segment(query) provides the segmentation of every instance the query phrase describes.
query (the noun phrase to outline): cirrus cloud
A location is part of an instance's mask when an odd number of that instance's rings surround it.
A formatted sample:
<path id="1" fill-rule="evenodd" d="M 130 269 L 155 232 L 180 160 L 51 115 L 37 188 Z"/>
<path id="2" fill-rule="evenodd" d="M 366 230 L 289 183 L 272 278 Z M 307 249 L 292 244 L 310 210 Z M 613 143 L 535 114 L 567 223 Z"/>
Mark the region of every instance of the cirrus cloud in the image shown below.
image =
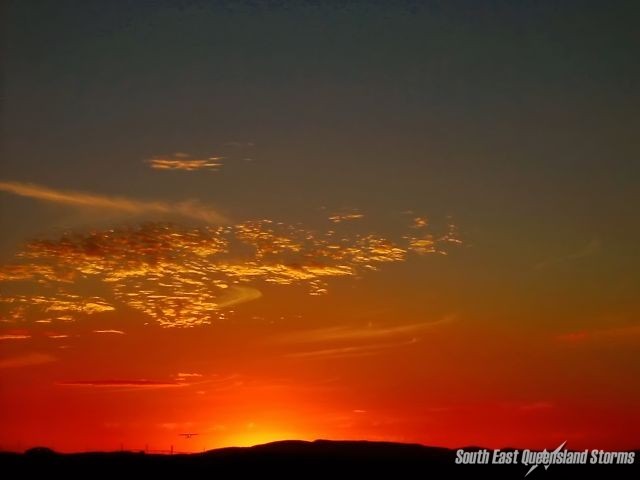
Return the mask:
<path id="1" fill-rule="evenodd" d="M 333 278 L 356 278 L 367 272 L 379 270 L 383 264 L 407 261 L 412 253 L 445 253 L 448 245 L 460 243 L 453 230 L 438 235 L 429 233 L 429 250 L 417 248 L 415 239 L 409 235 L 397 241 L 377 234 L 341 233 L 334 230 L 320 232 L 269 220 L 257 220 L 226 226 L 186 227 L 162 223 L 148 223 L 141 226 L 65 234 L 57 239 L 30 241 L 17 255 L 29 268 L 10 266 L 5 281 L 35 281 L 52 290 L 49 295 L 10 295 L 0 299 L 0 315 L 4 306 L 10 310 L 6 315 L 11 320 L 29 320 L 72 319 L 113 311 L 124 305 L 145 314 L 164 327 L 188 327 L 206 324 L 226 317 L 222 310 L 260 298 L 267 285 L 305 285 L 310 295 L 325 295 Z M 70 293 L 76 283 L 90 279 L 102 289 L 95 298 Z"/>
<path id="2" fill-rule="evenodd" d="M 105 380 L 81 380 L 57 382 L 57 385 L 61 386 L 76 387 L 102 387 L 106 388 L 113 387 L 153 388 L 183 387 L 189 385 L 188 383 L 176 381 L 161 381 L 142 379 L 109 379 Z"/>
<path id="3" fill-rule="evenodd" d="M 146 215 L 176 215 L 215 224 L 227 223 L 227 219 L 214 209 L 195 201 L 184 201 L 173 204 L 160 201 L 147 201 L 115 196 L 111 196 L 74 191 L 60 190 L 30 183 L 12 182 L 1 181 L 0 190 L 20 196 L 82 208 L 105 210 L 134 215 L 148 214 Z"/>
<path id="4" fill-rule="evenodd" d="M 39 353 L 35 352 L 33 353 L 28 353 L 0 360 L 0 368 L 15 368 L 39 365 L 54 362 L 58 360 L 56 357 L 45 353 Z"/>
<path id="5" fill-rule="evenodd" d="M 190 158 L 190 155 L 185 153 L 176 153 L 168 157 L 156 157 L 146 160 L 146 161 L 152 169 L 161 170 L 197 171 L 202 170 L 216 171 L 223 165 L 220 161 L 225 157 L 217 156 L 200 159 Z"/>

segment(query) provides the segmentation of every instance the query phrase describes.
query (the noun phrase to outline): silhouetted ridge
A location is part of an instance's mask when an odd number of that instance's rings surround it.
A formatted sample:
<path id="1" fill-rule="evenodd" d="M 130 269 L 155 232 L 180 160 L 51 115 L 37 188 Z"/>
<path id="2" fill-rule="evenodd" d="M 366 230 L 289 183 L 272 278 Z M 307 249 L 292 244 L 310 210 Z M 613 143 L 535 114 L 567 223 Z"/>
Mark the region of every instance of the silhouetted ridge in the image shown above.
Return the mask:
<path id="1" fill-rule="evenodd" d="M 0 468 L 4 471 L 29 473 L 42 472 L 49 474 L 77 474 L 84 477 L 97 473 L 115 475 L 138 473 L 145 475 L 178 475 L 198 474 L 210 476 L 219 474 L 258 473 L 263 476 L 302 478 L 312 475 L 339 477 L 355 471 L 360 479 L 364 475 L 387 475 L 393 478 L 441 478 L 445 476 L 468 478 L 479 475 L 494 478 L 522 478 L 529 467 L 524 465 L 459 465 L 455 463 L 456 450 L 415 444 L 363 441 L 337 441 L 323 440 L 309 441 L 287 440 L 249 447 L 231 447 L 212 450 L 200 453 L 167 455 L 138 452 L 93 452 L 69 454 L 60 454 L 43 447 L 33 448 L 22 454 L 0 452 Z M 551 465 L 548 470 L 540 469 L 545 480 L 553 478 L 577 478 L 592 474 L 614 478 L 640 478 L 639 464 L 637 459 L 635 465 Z M 466 451 L 477 450 L 481 447 L 468 447 Z M 636 457 L 640 459 L 640 452 L 636 452 Z"/>

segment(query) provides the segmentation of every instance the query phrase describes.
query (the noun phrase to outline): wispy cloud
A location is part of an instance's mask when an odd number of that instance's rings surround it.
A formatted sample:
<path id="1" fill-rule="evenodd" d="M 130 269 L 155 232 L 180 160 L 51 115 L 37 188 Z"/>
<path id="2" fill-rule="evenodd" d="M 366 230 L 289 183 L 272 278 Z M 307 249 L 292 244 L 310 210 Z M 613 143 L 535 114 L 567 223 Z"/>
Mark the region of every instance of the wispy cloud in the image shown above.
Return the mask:
<path id="1" fill-rule="evenodd" d="M 364 218 L 364 214 L 360 213 L 357 211 L 350 211 L 352 212 L 341 213 L 337 213 L 332 215 L 328 217 L 331 222 L 335 223 L 339 223 L 347 221 L 355 220 Z"/>
<path id="2" fill-rule="evenodd" d="M 147 390 L 173 388 L 181 388 L 205 385 L 211 385 L 215 388 L 227 385 L 231 377 L 216 377 L 200 380 L 201 374 L 178 374 L 172 379 L 164 380 L 140 378 L 108 379 L 92 379 L 68 380 L 56 382 L 56 385 L 63 387 L 109 389 L 114 391 L 123 392 L 138 390 L 142 389 Z"/>
<path id="3" fill-rule="evenodd" d="M 322 349 L 316 349 L 290 353 L 284 356 L 291 358 L 339 358 L 369 356 L 374 355 L 386 350 L 418 343 L 419 339 L 413 338 L 408 341 L 372 344 L 362 345 L 354 345 Z"/>
<path id="4" fill-rule="evenodd" d="M 17 195 L 36 199 L 48 202 L 70 205 L 75 207 L 106 210 L 134 215 L 151 214 L 176 215 L 212 223 L 227 223 L 226 218 L 214 209 L 194 201 L 186 201 L 173 204 L 157 201 L 148 201 L 138 200 L 122 197 L 72 191 L 59 190 L 34 184 L 17 182 L 0 182 L 0 190 Z"/>
<path id="5" fill-rule="evenodd" d="M 428 219 L 425 217 L 415 217 L 413 220 L 412 228 L 418 229 L 427 227 L 428 225 Z"/>
<path id="6" fill-rule="evenodd" d="M 448 315 L 436 321 L 399 325 L 373 326 L 374 325 L 363 326 L 357 326 L 343 325 L 332 327 L 318 329 L 302 330 L 281 335 L 276 337 L 276 341 L 287 343 L 329 342 L 334 341 L 348 341 L 369 340 L 393 337 L 415 335 L 425 332 L 434 327 L 453 322 L 457 317 L 454 315 Z"/>
<path id="7" fill-rule="evenodd" d="M 0 340 L 16 340 L 27 339 L 31 338 L 31 335 L 25 334 L 0 334 Z"/>
<path id="8" fill-rule="evenodd" d="M 593 239 L 577 250 L 567 255 L 545 259 L 534 266 L 535 269 L 539 270 L 555 266 L 564 263 L 588 257 L 598 253 L 601 249 L 601 242 L 597 239 Z"/>
<path id="9" fill-rule="evenodd" d="M 588 329 L 570 332 L 559 335 L 555 337 L 557 341 L 564 343 L 575 344 L 579 344 L 591 342 L 614 341 L 631 341 L 635 342 L 640 340 L 640 324 L 631 324 L 598 329 Z"/>
<path id="10" fill-rule="evenodd" d="M 225 292 L 217 301 L 218 308 L 226 308 L 255 300 L 263 296 L 260 290 L 251 287 L 241 286 L 232 286 L 227 288 Z"/>
<path id="11" fill-rule="evenodd" d="M 57 385 L 73 387 L 101 387 L 105 388 L 120 387 L 145 388 L 160 388 L 181 387 L 188 386 L 188 383 L 177 381 L 161 381 L 142 379 L 108 379 L 106 380 L 87 380 L 65 381 L 57 382 Z"/>
<path id="12" fill-rule="evenodd" d="M 257 220 L 226 226 L 182 227 L 174 224 L 147 223 L 137 228 L 128 227 L 66 234 L 55 240 L 37 240 L 27 243 L 17 256 L 30 267 L 21 269 L 14 266 L 7 270 L 7 281 L 23 281 L 46 282 L 54 291 L 48 295 L 7 295 L 0 298 L 0 309 L 9 309 L 6 318 L 29 320 L 76 319 L 87 315 L 113 311 L 120 303 L 142 312 L 164 327 L 184 327 L 207 324 L 224 317 L 228 308 L 261 298 L 264 285 L 305 285 L 310 295 L 326 295 L 331 279 L 360 276 L 366 272 L 378 270 L 383 264 L 407 261 L 410 252 L 415 250 L 405 237 L 399 242 L 374 234 L 336 235 L 334 231 L 318 232 L 269 220 Z M 82 297 L 67 293 L 69 285 L 90 277 L 106 290 L 105 297 Z M 452 237 L 446 233 L 435 238 L 430 246 L 436 254 L 453 241 Z M 393 330 L 380 332 L 373 327 L 360 334 L 370 338 L 397 333 L 399 327 L 385 327 Z M 345 336 L 356 335 L 348 330 L 329 333 Z M 405 327 L 405 331 L 424 327 Z"/>
<path id="13" fill-rule="evenodd" d="M 51 339 L 62 339 L 69 338 L 69 335 L 67 334 L 50 333 L 45 335 Z"/>
<path id="14" fill-rule="evenodd" d="M 190 158 L 190 155 L 185 153 L 176 153 L 169 157 L 156 157 L 146 160 L 152 169 L 163 170 L 171 170 L 194 171 L 202 170 L 217 171 L 222 165 L 221 160 L 225 157 L 217 156 L 200 159 Z"/>
<path id="15" fill-rule="evenodd" d="M 288 358 L 337 358 L 367 356 L 374 355 L 390 349 L 414 344 L 420 342 L 420 336 L 435 327 L 452 322 L 457 318 L 452 314 L 435 321 L 409 324 L 376 326 L 370 325 L 362 327 L 347 325 L 343 325 L 325 328 L 302 330 L 280 335 L 273 338 L 276 343 L 313 346 L 307 349 L 285 354 Z M 322 344 L 326 347 L 318 348 Z"/>
<path id="16" fill-rule="evenodd" d="M 44 364 L 54 362 L 58 360 L 57 358 L 51 355 L 42 353 L 29 353 L 21 355 L 7 358 L 0 360 L 0 368 L 15 368 L 31 366 Z"/>
<path id="17" fill-rule="evenodd" d="M 125 332 L 121 330 L 111 329 L 105 329 L 103 330 L 93 330 L 93 333 L 102 334 L 108 334 L 125 335 Z"/>
<path id="18" fill-rule="evenodd" d="M 29 316 L 30 312 L 38 312 L 46 317 L 34 320 L 39 323 L 51 323 L 52 317 L 56 320 L 65 321 L 73 321 L 76 315 L 92 315 L 112 311 L 116 309 L 100 297 L 85 297 L 75 294 L 70 294 L 59 291 L 47 295 L 4 295 L 0 297 L 0 309 L 9 308 L 8 317 L 14 320 L 25 321 Z M 23 333 L 21 332 L 8 332 L 12 333 Z"/>
<path id="19" fill-rule="evenodd" d="M 29 280 L 35 277 L 41 278 L 45 280 L 57 280 L 64 281 L 64 279 L 57 276 L 54 272 L 52 267 L 47 265 L 27 264 L 12 264 L 0 266 L 0 281 L 18 281 Z"/>

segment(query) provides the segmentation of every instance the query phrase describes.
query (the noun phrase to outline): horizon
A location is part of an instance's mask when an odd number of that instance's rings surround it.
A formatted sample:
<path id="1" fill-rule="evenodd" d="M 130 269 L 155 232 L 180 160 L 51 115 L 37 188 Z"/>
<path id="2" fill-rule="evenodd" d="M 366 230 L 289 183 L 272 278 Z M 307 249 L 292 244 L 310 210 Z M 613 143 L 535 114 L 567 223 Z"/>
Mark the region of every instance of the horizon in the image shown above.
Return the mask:
<path id="1" fill-rule="evenodd" d="M 21 450 L 42 446 L 64 452 L 148 447 L 203 450 L 292 439 L 331 438 L 420 444 L 424 446 L 553 449 L 566 440 L 568 448 L 618 450 L 640 448 L 640 269 L 639 242 L 640 168 L 636 5 L 629 1 L 595 2 L 412 1 L 335 3 L 172 0 L 115 3 L 96 0 L 49 2 L 7 1 L 3 14 L 4 39 L 0 190 L 0 449 Z"/>
<path id="2" fill-rule="evenodd" d="M 472 451 L 476 450 L 503 451 L 522 450 L 539 451 L 543 449 L 528 448 L 524 446 L 504 446 L 491 448 L 477 445 L 462 445 L 451 447 L 447 447 L 417 443 L 392 442 L 380 440 L 338 439 L 317 438 L 312 440 L 292 439 L 285 439 L 247 445 L 232 445 L 220 447 L 205 448 L 201 450 L 181 451 L 173 449 L 171 444 L 168 449 L 151 448 L 148 444 L 143 448 L 127 447 L 123 445 L 118 449 L 108 450 L 92 450 L 58 451 L 46 446 L 36 446 L 20 451 L 0 449 L 0 454 L 5 453 L 25 454 L 31 451 L 38 451 L 43 449 L 58 454 L 68 455 L 94 453 L 143 453 L 151 455 L 187 455 L 204 453 L 228 449 L 249 449 L 256 447 L 272 446 L 279 444 L 305 444 L 324 443 L 347 444 L 386 444 L 402 446 L 416 446 L 428 449 L 454 451 L 461 450 Z M 579 449 L 567 448 L 572 452 L 600 450 L 587 448 Z M 621 451 L 640 452 L 640 448 L 630 448 Z"/>

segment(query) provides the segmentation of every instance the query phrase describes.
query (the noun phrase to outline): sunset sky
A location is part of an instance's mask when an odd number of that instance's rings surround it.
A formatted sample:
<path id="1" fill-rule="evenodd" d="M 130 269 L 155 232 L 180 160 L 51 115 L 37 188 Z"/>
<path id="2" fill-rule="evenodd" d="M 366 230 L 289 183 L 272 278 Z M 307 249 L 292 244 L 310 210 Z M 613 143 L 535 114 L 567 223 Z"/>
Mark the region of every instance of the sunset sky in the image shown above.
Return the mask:
<path id="1" fill-rule="evenodd" d="M 62 451 L 136 449 L 191 451 L 288 439 L 354 439 L 395 441 L 452 447 L 468 445 L 554 448 L 566 439 L 568 448 L 638 448 L 640 444 L 640 272 L 638 207 L 640 194 L 637 2 L 544 1 L 344 2 L 314 6 L 313 2 L 97 1 L 27 1 L 8 2 L 4 8 L 2 143 L 0 191 L 0 449 L 19 450 L 41 445 Z"/>

